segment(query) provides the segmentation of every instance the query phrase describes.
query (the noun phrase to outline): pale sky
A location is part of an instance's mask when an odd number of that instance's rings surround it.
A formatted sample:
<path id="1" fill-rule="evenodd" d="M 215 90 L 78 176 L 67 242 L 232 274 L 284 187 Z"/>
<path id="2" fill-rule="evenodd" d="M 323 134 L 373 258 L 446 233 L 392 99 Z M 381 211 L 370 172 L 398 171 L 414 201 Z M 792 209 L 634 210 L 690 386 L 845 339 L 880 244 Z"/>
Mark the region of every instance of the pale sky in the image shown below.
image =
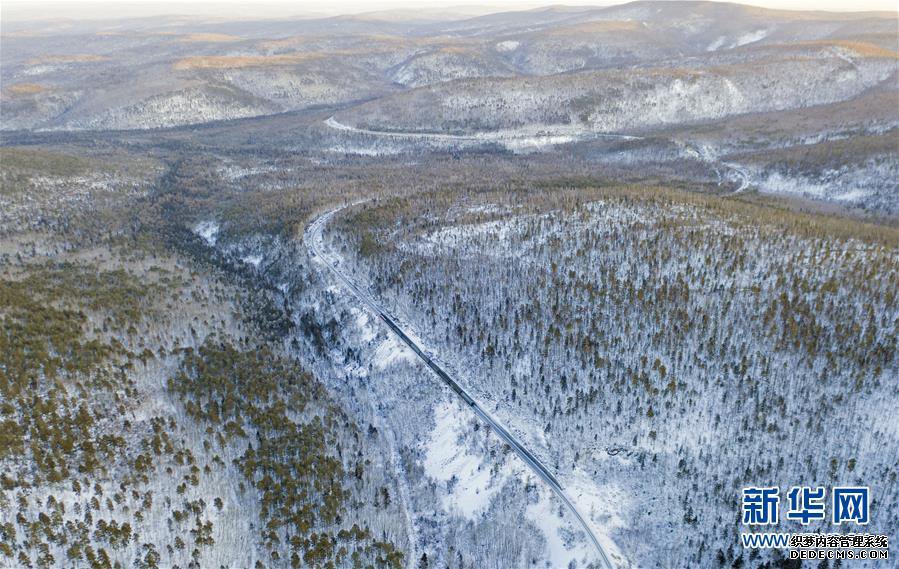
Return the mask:
<path id="1" fill-rule="evenodd" d="M 402 9 L 414 10 L 418 9 L 443 10 L 473 15 L 519 9 L 528 9 L 553 4 L 576 5 L 613 5 L 625 2 L 610 0 L 564 0 L 557 2 L 550 0 L 490 0 L 482 4 L 469 3 L 463 0 L 457 6 L 444 0 L 247 0 L 240 2 L 233 0 L 189 0 L 178 2 L 170 0 L 155 2 L 126 0 L 3 0 L 0 6 L 0 17 L 8 20 L 56 18 L 86 19 L 120 17 L 135 17 L 166 14 L 189 14 L 205 16 L 273 18 L 303 15 L 331 15 Z M 855 11 L 876 10 L 897 11 L 897 0 L 749 0 L 742 3 L 771 8 L 806 10 Z"/>

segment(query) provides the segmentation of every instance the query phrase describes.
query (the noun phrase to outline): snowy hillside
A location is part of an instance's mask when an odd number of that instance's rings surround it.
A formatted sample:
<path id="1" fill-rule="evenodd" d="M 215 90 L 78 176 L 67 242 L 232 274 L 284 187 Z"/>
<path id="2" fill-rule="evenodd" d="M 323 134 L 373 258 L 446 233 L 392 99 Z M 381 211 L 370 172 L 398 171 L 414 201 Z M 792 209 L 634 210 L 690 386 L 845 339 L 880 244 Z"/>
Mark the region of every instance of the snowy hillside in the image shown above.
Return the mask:
<path id="1" fill-rule="evenodd" d="M 741 202 L 722 202 L 659 189 L 623 189 L 569 191 L 550 199 L 538 192 L 493 193 L 486 204 L 427 195 L 348 217 L 342 229 L 361 241 L 375 239 L 384 246 L 356 258 L 377 293 L 410 319 L 447 359 L 455 360 L 468 386 L 496 406 L 497 412 L 553 463 L 565 481 L 583 480 L 600 495 L 628 496 L 614 521 L 606 520 L 608 535 L 633 566 L 655 566 L 667 559 L 677 566 L 710 566 L 720 554 L 730 563 L 738 526 L 739 488 L 766 480 L 785 486 L 798 479 L 817 485 L 864 483 L 887 489 L 896 475 L 894 457 L 879 450 L 896 446 L 896 430 L 879 418 L 895 399 L 897 312 L 894 304 L 896 231 L 782 212 Z M 887 491 L 878 497 L 879 531 L 886 531 L 899 517 L 896 495 Z"/>

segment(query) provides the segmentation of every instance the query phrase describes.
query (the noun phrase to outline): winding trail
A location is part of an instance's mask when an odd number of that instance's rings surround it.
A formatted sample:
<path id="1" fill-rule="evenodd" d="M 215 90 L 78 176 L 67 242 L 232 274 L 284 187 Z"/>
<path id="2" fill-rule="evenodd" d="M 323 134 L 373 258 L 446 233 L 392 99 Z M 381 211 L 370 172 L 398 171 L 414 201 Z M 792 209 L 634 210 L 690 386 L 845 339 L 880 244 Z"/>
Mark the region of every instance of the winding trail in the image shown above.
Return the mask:
<path id="1" fill-rule="evenodd" d="M 332 217 L 347 206 L 342 206 L 325 213 L 317 218 L 308 226 L 304 235 L 304 241 L 316 259 L 326 266 L 352 293 L 356 298 L 383 321 L 392 332 L 405 344 L 461 399 L 484 421 L 491 426 L 499 437 L 512 448 L 536 476 L 542 480 L 565 506 L 581 527 L 595 548 L 603 569 L 614 569 L 608 556 L 590 526 L 567 496 L 555 476 L 496 419 L 435 361 L 419 344 L 419 340 L 413 340 L 410 336 L 384 308 L 340 269 L 340 258 L 336 255 L 332 255 L 324 248 L 323 230 Z"/>
<path id="2" fill-rule="evenodd" d="M 350 133 L 406 140 L 425 140 L 448 143 L 457 142 L 482 143 L 493 142 L 510 144 L 527 139 L 537 139 L 545 141 L 549 146 L 576 141 L 601 138 L 633 141 L 646 139 L 643 136 L 585 131 L 566 130 L 554 132 L 542 132 L 529 133 L 513 130 L 484 132 L 472 135 L 460 135 L 362 129 L 339 122 L 332 116 L 322 122 L 330 128 Z M 719 177 L 719 185 L 726 176 L 721 173 L 718 167 L 730 172 L 740 185 L 733 191 L 734 195 L 742 193 L 750 188 L 752 181 L 748 169 L 737 164 L 720 160 L 705 148 L 674 140 L 677 145 L 682 147 L 690 156 L 697 158 L 710 165 Z"/>
<path id="3" fill-rule="evenodd" d="M 729 178 L 728 173 L 740 184 L 730 195 L 735 195 L 740 194 L 748 190 L 752 183 L 752 176 L 747 168 L 736 163 L 720 160 L 712 148 L 703 145 L 699 146 L 689 142 L 674 139 L 673 142 L 688 156 L 692 158 L 697 159 L 709 165 L 714 171 L 718 179 L 718 185 Z"/>
<path id="4" fill-rule="evenodd" d="M 333 129 L 351 133 L 392 138 L 430 140 L 445 142 L 509 142 L 518 139 L 537 137 L 547 138 L 558 137 L 569 137 L 573 139 L 606 138 L 624 140 L 640 140 L 644 137 L 614 133 L 605 133 L 580 130 L 561 130 L 554 132 L 541 131 L 530 133 L 519 130 L 488 131 L 470 135 L 455 135 L 451 134 L 372 130 L 359 128 L 341 123 L 332 116 L 324 121 L 325 125 Z"/>
<path id="5" fill-rule="evenodd" d="M 751 177 L 747 169 L 739 165 L 734 163 L 721 161 L 720 163 L 727 168 L 729 168 L 739 180 L 740 186 L 732 194 L 739 194 L 744 192 L 750 187 L 751 181 Z"/>

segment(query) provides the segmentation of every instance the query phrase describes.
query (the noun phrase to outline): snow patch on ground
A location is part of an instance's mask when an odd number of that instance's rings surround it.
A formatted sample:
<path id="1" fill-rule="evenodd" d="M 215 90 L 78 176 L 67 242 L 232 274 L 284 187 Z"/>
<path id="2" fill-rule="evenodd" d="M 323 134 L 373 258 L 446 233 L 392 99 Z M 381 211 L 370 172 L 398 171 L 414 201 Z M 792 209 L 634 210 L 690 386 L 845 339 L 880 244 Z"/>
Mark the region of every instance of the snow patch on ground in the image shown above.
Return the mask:
<path id="1" fill-rule="evenodd" d="M 732 47 L 737 47 L 757 42 L 767 37 L 769 31 L 766 29 L 759 29 L 740 36 L 733 45 Z"/>
<path id="2" fill-rule="evenodd" d="M 225 179 L 232 181 L 249 177 L 273 172 L 278 171 L 278 168 L 270 165 L 253 167 L 244 167 L 236 165 L 228 165 L 217 170 Z"/>
<path id="3" fill-rule="evenodd" d="M 481 456 L 470 453 L 462 444 L 462 437 L 466 423 L 466 414 L 457 402 L 451 400 L 435 408 L 435 427 L 429 440 L 426 444 L 424 465 L 427 475 L 444 483 L 448 491 L 443 496 L 443 505 L 447 511 L 459 513 L 468 519 L 474 519 L 489 506 L 490 500 L 498 492 L 506 478 L 506 474 L 501 474 L 498 480 L 492 480 L 491 469 Z"/>
<path id="4" fill-rule="evenodd" d="M 588 566 L 595 558 L 594 551 L 587 540 L 578 538 L 564 518 L 560 515 L 563 509 L 559 502 L 552 499 L 553 495 L 547 491 L 543 491 L 536 503 L 529 504 L 526 510 L 526 516 L 531 521 L 541 530 L 546 540 L 547 557 L 554 568 L 570 567 L 573 561 L 577 567 Z"/>
<path id="5" fill-rule="evenodd" d="M 490 203 L 468 207 L 463 210 L 467 213 L 482 214 L 505 214 L 511 212 L 508 207 L 495 204 Z"/>
<path id="6" fill-rule="evenodd" d="M 368 312 L 355 308 L 353 311 L 355 318 L 355 323 L 360 332 L 360 339 L 363 343 L 367 343 L 375 339 L 377 332 L 375 328 L 372 324 L 371 319 Z"/>
<path id="7" fill-rule="evenodd" d="M 715 51 L 719 49 L 723 46 L 726 41 L 726 36 L 721 36 L 707 46 L 706 51 L 710 52 Z"/>
<path id="8" fill-rule="evenodd" d="M 707 46 L 706 51 L 711 52 L 716 51 L 722 48 L 731 49 L 760 41 L 769 35 L 770 30 L 766 29 L 761 29 L 746 33 L 740 36 L 735 40 L 729 43 L 727 36 L 721 36 Z"/>
<path id="9" fill-rule="evenodd" d="M 417 361 L 415 353 L 410 350 L 408 346 L 392 335 L 380 344 L 374 354 L 374 365 L 378 370 L 383 370 L 391 366 L 402 362 L 413 363 Z"/>
<path id="10" fill-rule="evenodd" d="M 215 221 L 211 220 L 206 220 L 198 223 L 194 228 L 194 233 L 203 239 L 209 246 L 213 246 L 216 244 L 217 238 L 220 228 L 219 224 Z"/>
<path id="11" fill-rule="evenodd" d="M 816 183 L 810 180 L 804 179 L 798 177 L 794 178 L 787 177 L 777 172 L 773 172 L 760 181 L 759 188 L 762 192 L 770 193 L 799 194 L 822 198 L 827 194 L 827 186 Z"/>
<path id="12" fill-rule="evenodd" d="M 505 244 L 508 240 L 514 220 L 498 220 L 471 225 L 449 226 L 438 230 L 425 237 L 423 245 L 429 245 L 439 247 L 454 248 L 480 236 L 489 236 L 498 244 Z"/>
<path id="13" fill-rule="evenodd" d="M 520 42 L 511 40 L 506 40 L 508 41 L 503 41 L 496 44 L 496 50 L 502 53 L 506 53 L 514 51 L 520 46 Z"/>
<path id="14" fill-rule="evenodd" d="M 843 201 L 852 202 L 859 201 L 868 196 L 870 192 L 858 189 L 854 189 L 844 193 L 839 194 L 834 196 L 833 199 L 837 201 Z"/>
<path id="15" fill-rule="evenodd" d="M 241 257 L 241 261 L 247 264 L 251 265 L 255 268 L 259 269 L 258 268 L 263 258 L 262 255 L 254 254 L 256 255 L 248 255 Z"/>
<path id="16" fill-rule="evenodd" d="M 576 469 L 570 477 L 566 479 L 564 483 L 569 499 L 575 504 L 614 565 L 619 566 L 628 566 L 627 559 L 610 536 L 615 531 L 626 527 L 625 521 L 621 516 L 622 512 L 627 512 L 631 504 L 629 497 L 624 490 L 615 484 L 597 485 L 584 471 Z"/>
<path id="17" fill-rule="evenodd" d="M 47 65 L 36 65 L 23 70 L 22 73 L 23 75 L 30 76 L 40 75 L 52 72 L 57 70 L 59 66 Z"/>

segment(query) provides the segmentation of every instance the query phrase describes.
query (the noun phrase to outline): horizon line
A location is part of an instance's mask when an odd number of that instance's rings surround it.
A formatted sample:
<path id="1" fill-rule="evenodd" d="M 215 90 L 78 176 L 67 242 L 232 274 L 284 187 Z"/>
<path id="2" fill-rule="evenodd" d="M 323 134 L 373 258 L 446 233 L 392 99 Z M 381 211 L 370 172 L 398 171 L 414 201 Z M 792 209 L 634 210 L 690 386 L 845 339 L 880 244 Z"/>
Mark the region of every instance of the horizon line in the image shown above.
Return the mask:
<path id="1" fill-rule="evenodd" d="M 410 0 L 385 0 L 379 8 L 364 0 L 349 0 L 340 8 L 325 8 L 324 3 L 302 8 L 284 0 L 264 0 L 260 2 L 240 2 L 236 0 L 198 0 L 153 2 L 149 0 L 127 0 L 120 2 L 97 0 L 8 0 L 4 4 L 2 22 L 92 22 L 157 18 L 193 17 L 223 21 L 255 21 L 297 19 L 325 19 L 346 16 L 373 16 L 391 14 L 420 14 L 422 19 L 434 19 L 442 13 L 447 20 L 472 18 L 507 13 L 527 12 L 556 8 L 608 8 L 638 3 L 729 4 L 777 12 L 852 14 L 878 13 L 899 15 L 899 8 L 893 2 L 892 9 L 867 6 L 862 9 L 856 1 L 840 10 L 830 6 L 820 7 L 825 1 L 795 0 L 786 7 L 778 0 L 761 0 L 761 3 L 724 0 L 639 0 L 603 2 L 547 3 L 510 0 L 482 4 L 462 3 L 450 5 Z M 80 14 L 71 13 L 46 16 L 46 8 L 51 6 L 61 8 L 63 12 L 85 8 L 104 8 L 102 13 Z M 229 13 L 222 13 L 222 8 L 236 9 Z M 832 0 L 837 4 L 850 4 L 841 0 Z M 801 7 L 806 1 L 814 6 Z M 770 7 L 769 1 L 778 5 Z M 882 0 L 868 0 L 878 3 Z M 333 5 L 341 1 L 327 3 Z M 264 13 L 251 13 L 259 10 Z"/>

